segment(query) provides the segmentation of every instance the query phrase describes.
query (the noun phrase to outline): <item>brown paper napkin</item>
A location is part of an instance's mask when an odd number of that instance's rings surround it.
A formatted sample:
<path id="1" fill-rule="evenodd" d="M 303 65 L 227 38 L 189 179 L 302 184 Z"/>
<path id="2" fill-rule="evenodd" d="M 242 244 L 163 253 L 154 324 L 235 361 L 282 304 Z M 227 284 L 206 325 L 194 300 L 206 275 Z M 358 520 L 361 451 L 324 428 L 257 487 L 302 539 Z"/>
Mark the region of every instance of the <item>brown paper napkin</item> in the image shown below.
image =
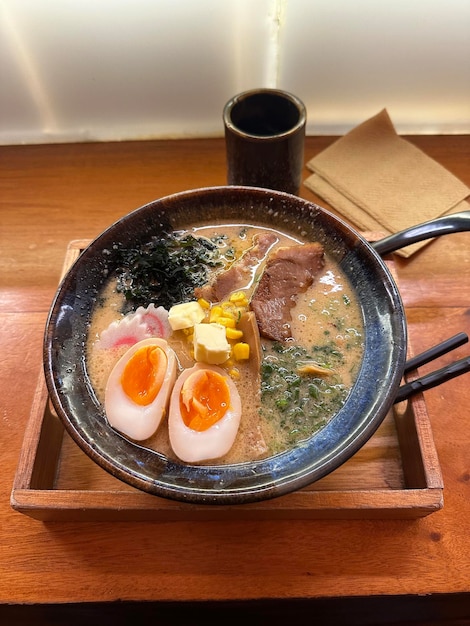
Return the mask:
<path id="1" fill-rule="evenodd" d="M 306 166 L 314 173 L 305 180 L 304 184 L 334 207 L 347 221 L 360 230 L 380 231 L 387 235 L 404 229 L 410 226 L 447 214 L 470 209 L 469 203 L 464 201 L 470 193 L 470 189 L 446 169 L 415 146 L 397 135 L 386 109 L 352 130 L 309 161 Z M 406 258 L 428 243 L 430 240 L 414 244 L 397 252 Z"/>

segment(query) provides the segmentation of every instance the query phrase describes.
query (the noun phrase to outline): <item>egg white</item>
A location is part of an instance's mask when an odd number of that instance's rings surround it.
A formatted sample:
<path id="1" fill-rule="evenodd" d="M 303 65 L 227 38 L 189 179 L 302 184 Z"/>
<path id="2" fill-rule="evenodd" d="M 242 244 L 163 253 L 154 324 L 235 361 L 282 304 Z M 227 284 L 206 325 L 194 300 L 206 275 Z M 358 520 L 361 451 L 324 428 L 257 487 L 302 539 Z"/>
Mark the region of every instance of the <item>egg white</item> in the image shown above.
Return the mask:
<path id="1" fill-rule="evenodd" d="M 107 382 L 105 393 L 105 410 L 108 422 L 114 428 L 134 440 L 139 441 L 147 439 L 155 433 L 167 411 L 170 395 L 176 378 L 177 362 L 174 351 L 170 348 L 165 340 L 158 338 L 149 338 L 138 342 L 125 352 L 113 368 Z M 121 385 L 121 378 L 128 361 L 140 347 L 154 345 L 160 347 L 165 353 L 167 357 L 167 365 L 162 386 L 156 398 L 148 405 L 142 406 L 134 402 L 124 391 Z"/>
<path id="2" fill-rule="evenodd" d="M 236 386 L 230 377 L 222 368 L 202 363 L 198 363 L 185 371 L 177 379 L 171 395 L 168 422 L 170 443 L 175 454 L 184 462 L 193 463 L 220 458 L 228 452 L 234 443 L 240 423 L 241 415 L 241 400 Z M 212 370 L 223 376 L 228 385 L 230 394 L 230 405 L 222 418 L 205 431 L 196 431 L 186 426 L 180 412 L 180 395 L 184 382 L 195 372 L 201 370 Z"/>

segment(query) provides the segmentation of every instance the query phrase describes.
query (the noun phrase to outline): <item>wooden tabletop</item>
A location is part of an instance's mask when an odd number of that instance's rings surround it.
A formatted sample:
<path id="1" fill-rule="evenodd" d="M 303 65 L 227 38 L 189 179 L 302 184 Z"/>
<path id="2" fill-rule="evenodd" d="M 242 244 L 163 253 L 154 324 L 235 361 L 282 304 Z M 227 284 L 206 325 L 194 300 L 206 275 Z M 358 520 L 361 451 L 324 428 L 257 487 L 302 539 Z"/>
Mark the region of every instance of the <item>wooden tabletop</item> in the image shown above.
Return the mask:
<path id="1" fill-rule="evenodd" d="M 0 147 L 1 384 L 0 576 L 0 603 L 10 611 L 17 610 L 5 605 L 81 603 L 110 603 L 118 600 L 160 602 L 161 617 L 175 615 L 185 606 L 173 602 L 223 601 L 228 610 L 249 606 L 252 615 L 259 611 L 279 615 L 281 601 L 290 601 L 290 616 L 301 606 L 317 612 L 348 606 L 349 624 L 360 623 L 360 610 L 377 611 L 376 623 L 387 623 L 396 610 L 403 622 L 421 611 L 421 619 L 470 616 L 470 374 L 426 392 L 425 398 L 444 481 L 444 505 L 441 510 L 416 520 L 284 520 L 140 522 L 40 522 L 14 511 L 10 505 L 10 495 L 42 358 L 42 335 L 47 313 L 57 285 L 68 241 L 93 238 L 120 216 L 158 197 L 188 189 L 225 183 L 224 143 L 219 139 L 41 146 Z M 470 333 L 470 232 L 440 238 L 407 260 L 397 259 L 399 283 L 406 309 L 411 341 L 416 353 L 460 331 Z M 470 136 L 415 136 L 407 138 L 470 186 Z M 307 138 L 306 159 L 313 157 L 335 139 L 331 137 Z M 440 365 L 470 353 L 468 345 L 441 359 Z M 302 186 L 301 195 L 331 209 Z"/>

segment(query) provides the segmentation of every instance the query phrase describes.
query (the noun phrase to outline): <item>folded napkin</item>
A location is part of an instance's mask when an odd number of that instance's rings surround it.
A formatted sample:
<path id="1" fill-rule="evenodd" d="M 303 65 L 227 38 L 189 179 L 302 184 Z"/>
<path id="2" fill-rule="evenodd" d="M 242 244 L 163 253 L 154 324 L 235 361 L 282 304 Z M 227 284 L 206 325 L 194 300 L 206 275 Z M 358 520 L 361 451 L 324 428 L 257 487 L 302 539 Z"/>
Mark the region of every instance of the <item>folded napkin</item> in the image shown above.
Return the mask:
<path id="1" fill-rule="evenodd" d="M 352 130 L 309 161 L 306 166 L 314 173 L 304 181 L 305 185 L 329 203 L 348 222 L 360 230 L 382 232 L 386 235 L 397 232 L 413 225 L 447 214 L 470 209 L 470 205 L 464 200 L 470 193 L 470 189 L 450 172 L 411 143 L 398 136 L 385 108 L 378 114 Z M 428 243 L 429 239 L 402 249 L 397 252 L 406 258 Z"/>

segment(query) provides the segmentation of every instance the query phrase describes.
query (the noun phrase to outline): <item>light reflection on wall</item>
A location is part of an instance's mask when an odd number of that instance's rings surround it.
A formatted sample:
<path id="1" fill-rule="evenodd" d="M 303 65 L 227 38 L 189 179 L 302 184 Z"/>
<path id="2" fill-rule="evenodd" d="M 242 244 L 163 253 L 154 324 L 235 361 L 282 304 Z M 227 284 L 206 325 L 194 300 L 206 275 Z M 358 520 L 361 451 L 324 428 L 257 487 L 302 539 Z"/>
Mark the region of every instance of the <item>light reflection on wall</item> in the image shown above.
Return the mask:
<path id="1" fill-rule="evenodd" d="M 365 0 L 150 0 L 0 0 L 0 144 L 223 135 L 221 113 L 224 103 L 236 92 L 259 86 L 277 86 L 298 94 L 308 107 L 308 134 L 341 134 L 386 107 L 400 133 L 470 133 L 470 3 L 466 0 L 397 0 L 387 3 Z"/>

